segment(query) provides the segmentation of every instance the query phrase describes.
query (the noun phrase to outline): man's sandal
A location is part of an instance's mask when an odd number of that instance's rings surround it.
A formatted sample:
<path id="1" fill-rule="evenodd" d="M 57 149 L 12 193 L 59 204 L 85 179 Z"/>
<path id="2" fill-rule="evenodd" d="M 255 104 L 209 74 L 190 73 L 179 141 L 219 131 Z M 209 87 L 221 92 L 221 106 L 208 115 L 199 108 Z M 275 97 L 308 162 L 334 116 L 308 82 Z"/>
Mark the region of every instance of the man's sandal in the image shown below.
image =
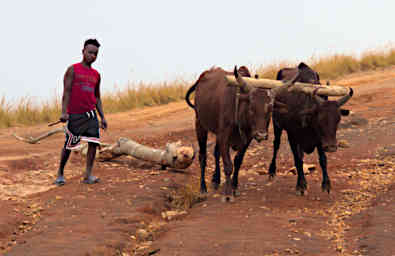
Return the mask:
<path id="1" fill-rule="evenodd" d="M 84 178 L 82 182 L 82 183 L 87 184 L 94 184 L 100 182 L 100 179 L 94 176 L 90 176 L 88 179 Z"/>

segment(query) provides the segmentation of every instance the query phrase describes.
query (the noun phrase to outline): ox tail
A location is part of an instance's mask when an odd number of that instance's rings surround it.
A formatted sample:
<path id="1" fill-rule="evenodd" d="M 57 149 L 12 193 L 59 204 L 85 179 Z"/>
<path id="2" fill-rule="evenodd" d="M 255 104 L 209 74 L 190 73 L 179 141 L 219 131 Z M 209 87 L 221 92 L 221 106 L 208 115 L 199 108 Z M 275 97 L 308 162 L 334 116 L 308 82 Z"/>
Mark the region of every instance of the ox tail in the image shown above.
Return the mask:
<path id="1" fill-rule="evenodd" d="M 189 98 L 191 93 L 194 91 L 195 91 L 197 85 L 199 81 L 199 80 L 191 87 L 190 87 L 186 94 L 185 98 L 186 102 L 191 108 L 195 109 L 195 107 L 191 102 Z"/>

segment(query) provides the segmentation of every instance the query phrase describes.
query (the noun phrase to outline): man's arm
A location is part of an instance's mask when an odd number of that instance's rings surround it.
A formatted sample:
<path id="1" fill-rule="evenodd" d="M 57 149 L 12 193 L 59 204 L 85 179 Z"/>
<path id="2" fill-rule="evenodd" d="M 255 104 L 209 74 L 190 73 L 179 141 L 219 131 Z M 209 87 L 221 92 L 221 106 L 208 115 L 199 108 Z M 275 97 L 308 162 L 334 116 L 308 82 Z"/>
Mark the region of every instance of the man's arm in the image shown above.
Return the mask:
<path id="1" fill-rule="evenodd" d="M 60 121 L 65 122 L 67 121 L 69 117 L 67 113 L 67 108 L 70 101 L 70 98 L 72 86 L 74 72 L 73 70 L 73 66 L 70 66 L 67 70 L 64 76 L 64 87 L 62 101 L 62 110 L 61 114 Z"/>
<path id="2" fill-rule="evenodd" d="M 106 129 L 107 127 L 107 123 L 105 119 L 103 110 L 101 98 L 100 93 L 100 88 L 101 78 L 99 74 L 98 86 L 97 84 L 95 92 L 96 100 L 96 108 L 98 112 L 101 119 L 101 128 Z"/>

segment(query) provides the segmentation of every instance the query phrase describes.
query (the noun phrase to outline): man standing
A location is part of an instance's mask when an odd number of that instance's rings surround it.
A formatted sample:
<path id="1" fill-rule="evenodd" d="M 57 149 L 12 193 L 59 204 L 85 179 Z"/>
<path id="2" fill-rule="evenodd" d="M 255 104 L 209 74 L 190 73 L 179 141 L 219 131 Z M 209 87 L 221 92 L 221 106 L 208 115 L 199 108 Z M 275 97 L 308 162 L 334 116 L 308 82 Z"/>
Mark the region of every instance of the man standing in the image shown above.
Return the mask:
<path id="1" fill-rule="evenodd" d="M 72 149 L 78 147 L 81 140 L 88 142 L 88 149 L 86 163 L 86 171 L 84 176 L 83 183 L 92 184 L 99 182 L 99 179 L 91 174 L 96 152 L 96 148 L 99 144 L 100 133 L 99 132 L 99 123 L 95 109 L 96 109 L 101 119 L 100 128 L 107 129 L 107 123 L 104 116 L 100 94 L 100 75 L 96 70 L 91 67 L 92 63 L 96 60 L 100 43 L 95 39 L 89 39 L 84 42 L 84 46 L 82 52 L 83 58 L 82 62 L 70 66 L 67 70 L 64 76 L 64 88 L 62 100 L 62 112 L 60 118 L 60 122 L 67 122 L 66 129 L 66 140 L 61 153 L 60 165 L 58 171 L 58 175 L 55 184 L 60 185 L 65 185 L 64 172 L 64 168 L 69 158 Z"/>

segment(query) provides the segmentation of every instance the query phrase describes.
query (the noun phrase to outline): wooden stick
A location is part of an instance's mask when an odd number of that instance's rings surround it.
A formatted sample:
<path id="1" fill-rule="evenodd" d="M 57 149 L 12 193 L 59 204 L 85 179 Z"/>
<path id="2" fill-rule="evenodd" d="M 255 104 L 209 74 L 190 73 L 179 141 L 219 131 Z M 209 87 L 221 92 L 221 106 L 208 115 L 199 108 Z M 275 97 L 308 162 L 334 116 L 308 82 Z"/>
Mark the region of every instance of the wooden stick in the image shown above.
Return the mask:
<path id="1" fill-rule="evenodd" d="M 19 136 L 14 133 L 13 136 L 17 139 L 31 144 L 35 144 L 39 142 L 39 141 L 52 135 L 57 133 L 64 132 L 64 127 L 60 127 L 54 130 L 49 131 L 35 138 L 34 137 L 24 138 Z"/>
<path id="2" fill-rule="evenodd" d="M 48 124 L 49 128 L 51 126 L 53 126 L 57 124 L 61 123 L 61 121 L 59 120 L 55 122 L 53 122 Z"/>

